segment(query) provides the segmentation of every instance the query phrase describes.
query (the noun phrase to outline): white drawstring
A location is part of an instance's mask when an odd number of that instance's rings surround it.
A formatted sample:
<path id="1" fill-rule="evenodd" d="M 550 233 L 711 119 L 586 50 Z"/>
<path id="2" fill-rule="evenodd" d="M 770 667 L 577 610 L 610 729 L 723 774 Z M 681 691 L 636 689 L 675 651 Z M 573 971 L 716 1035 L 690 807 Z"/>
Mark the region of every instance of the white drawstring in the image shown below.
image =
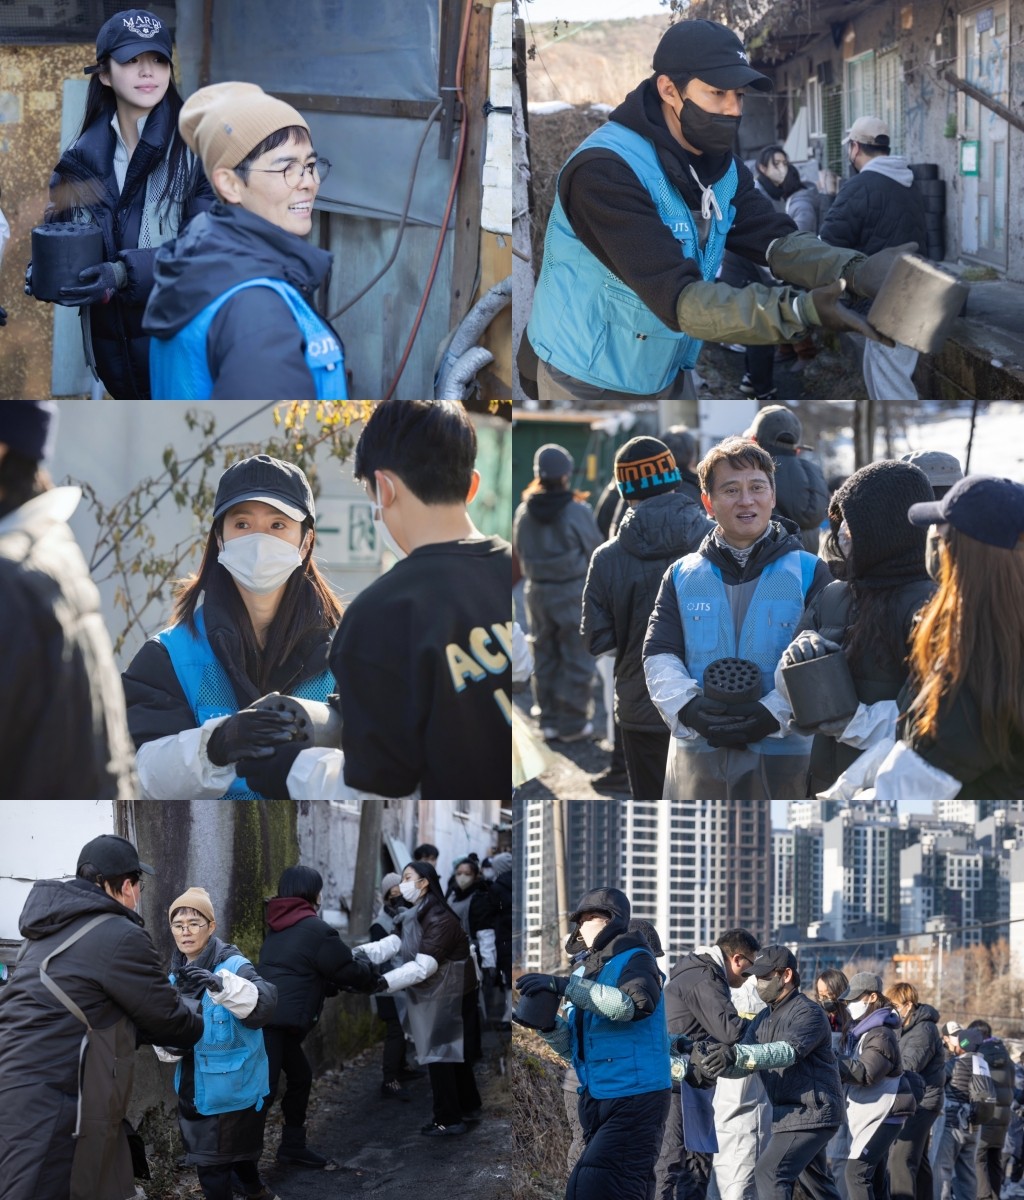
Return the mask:
<path id="1" fill-rule="evenodd" d="M 689 170 L 701 191 L 702 198 L 701 207 L 701 215 L 704 220 L 709 220 L 713 209 L 717 220 L 721 221 L 723 217 L 717 198 L 712 188 L 703 186 L 691 163 Z"/>

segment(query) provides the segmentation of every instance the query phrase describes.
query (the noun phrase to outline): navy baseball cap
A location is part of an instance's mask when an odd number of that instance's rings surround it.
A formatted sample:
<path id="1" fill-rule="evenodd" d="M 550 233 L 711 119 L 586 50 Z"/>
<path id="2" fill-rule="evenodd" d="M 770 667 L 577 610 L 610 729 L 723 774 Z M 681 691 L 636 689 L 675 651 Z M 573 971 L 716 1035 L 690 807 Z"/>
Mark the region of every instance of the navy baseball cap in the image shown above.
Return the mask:
<path id="1" fill-rule="evenodd" d="M 220 479 L 215 500 L 214 519 L 218 518 L 234 505 L 251 500 L 264 502 L 278 509 L 293 520 L 301 522 L 308 517 L 315 523 L 315 503 L 309 483 L 303 471 L 293 464 L 262 454 L 241 460 L 228 468 Z"/>
<path id="2" fill-rule="evenodd" d="M 95 838 L 83 847 L 78 858 L 77 868 L 88 862 L 104 876 L 109 877 L 137 872 L 155 875 L 153 867 L 148 864 L 140 862 L 136 848 L 130 841 L 117 835 L 105 834 Z"/>
<path id="3" fill-rule="evenodd" d="M 757 953 L 751 965 L 741 973 L 745 977 L 767 978 L 775 972 L 790 969 L 796 973 L 798 969 L 797 960 L 790 950 L 784 945 L 775 944 L 762 947 Z"/>
<path id="4" fill-rule="evenodd" d="M 911 505 L 908 511 L 908 520 L 918 527 L 947 523 L 960 532 L 982 543 L 1010 550 L 1014 549 L 1024 532 L 1024 486 L 1010 479 L 984 475 L 970 475 L 956 483 L 941 500 Z"/>
<path id="5" fill-rule="evenodd" d="M 653 69 L 656 75 L 664 74 L 673 80 L 695 78 L 714 87 L 728 90 L 746 87 L 769 92 L 772 88 L 772 80 L 752 68 L 740 38 L 732 31 L 718 22 L 702 19 L 681 21 L 671 26 L 661 38 L 653 56 Z"/>
<path id="6" fill-rule="evenodd" d="M 164 23 L 152 13 L 140 8 L 120 11 L 103 24 L 97 36 L 96 47 L 96 63 L 84 68 L 86 74 L 94 73 L 100 69 L 100 60 L 110 57 L 120 64 L 126 63 L 136 56 L 146 52 L 158 53 L 171 60 L 173 47 L 170 33 Z"/>

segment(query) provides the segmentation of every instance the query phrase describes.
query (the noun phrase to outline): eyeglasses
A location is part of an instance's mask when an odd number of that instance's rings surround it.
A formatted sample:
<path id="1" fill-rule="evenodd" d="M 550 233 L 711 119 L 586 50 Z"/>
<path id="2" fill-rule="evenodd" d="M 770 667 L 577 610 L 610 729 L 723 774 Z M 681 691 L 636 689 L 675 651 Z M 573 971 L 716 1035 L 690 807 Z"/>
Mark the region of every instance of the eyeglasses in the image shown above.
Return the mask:
<path id="1" fill-rule="evenodd" d="M 171 927 L 172 932 L 178 935 L 182 935 L 186 933 L 195 933 L 209 925 L 209 921 L 188 921 L 190 922 L 172 924 Z"/>
<path id="2" fill-rule="evenodd" d="M 314 183 L 320 183 L 327 178 L 331 168 L 331 162 L 321 157 L 312 162 L 304 164 L 294 161 L 289 163 L 283 168 L 272 169 L 248 168 L 241 170 L 235 169 L 244 176 L 249 171 L 260 173 L 278 174 L 282 176 L 286 185 L 291 188 L 299 187 L 306 173 L 309 172 Z"/>

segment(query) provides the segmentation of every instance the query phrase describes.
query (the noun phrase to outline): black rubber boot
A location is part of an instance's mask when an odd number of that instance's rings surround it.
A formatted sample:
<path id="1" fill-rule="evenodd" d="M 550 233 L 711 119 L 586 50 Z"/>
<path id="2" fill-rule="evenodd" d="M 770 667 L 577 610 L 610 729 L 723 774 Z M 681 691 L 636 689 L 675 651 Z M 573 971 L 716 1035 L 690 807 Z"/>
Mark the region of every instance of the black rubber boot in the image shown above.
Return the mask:
<path id="1" fill-rule="evenodd" d="M 276 1155 L 278 1163 L 299 1165 L 321 1169 L 328 1165 L 328 1159 L 307 1147 L 305 1126 L 287 1126 L 283 1127 L 281 1142 Z"/>

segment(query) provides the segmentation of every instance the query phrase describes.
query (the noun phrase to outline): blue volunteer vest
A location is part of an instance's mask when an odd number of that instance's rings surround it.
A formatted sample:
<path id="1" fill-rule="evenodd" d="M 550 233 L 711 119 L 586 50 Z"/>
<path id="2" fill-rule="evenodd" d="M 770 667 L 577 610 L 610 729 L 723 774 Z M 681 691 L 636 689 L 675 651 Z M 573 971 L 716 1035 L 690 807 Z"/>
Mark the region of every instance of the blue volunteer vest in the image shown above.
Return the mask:
<path id="1" fill-rule="evenodd" d="M 194 615 L 200 637 L 194 637 L 185 623 L 172 626 L 156 636 L 168 652 L 174 670 L 198 725 L 213 717 L 230 715 L 238 711 L 238 703 L 228 675 L 214 653 L 206 634 L 203 608 L 199 607 Z M 299 698 L 323 701 L 337 689 L 333 673 L 328 669 L 300 683 L 290 694 Z M 250 790 L 243 778 L 237 778 L 222 799 L 260 799 L 260 794 Z"/>
<path id="2" fill-rule="evenodd" d="M 269 1093 L 269 1066 L 262 1029 L 248 1029 L 223 1006 L 214 1004 L 205 988 L 201 1000 L 204 1028 L 201 1040 L 193 1046 L 194 1074 L 194 1102 L 198 1113 L 208 1116 L 244 1110 L 251 1107 L 262 1110 L 264 1097 Z M 229 971 L 236 974 L 242 964 L 252 965 L 243 955 L 234 955 L 218 965 L 214 973 Z M 182 1064 L 179 1060 L 174 1077 L 175 1092 L 180 1092 Z M 168 980 L 175 983 L 175 975 L 171 973 Z"/>
<path id="3" fill-rule="evenodd" d="M 277 293 L 288 305 L 303 337 L 305 360 L 315 382 L 316 400 L 348 399 L 343 347 L 325 321 L 312 308 L 295 288 L 281 280 L 261 277 L 245 281 L 227 290 L 210 303 L 173 337 L 166 339 L 153 336 L 150 340 L 150 367 L 152 395 L 154 399 L 209 400 L 214 386 L 207 359 L 207 337 L 212 320 L 224 303 L 242 289 L 254 287 L 268 287 Z"/>
<path id="4" fill-rule="evenodd" d="M 680 370 L 695 367 L 703 342 L 667 327 L 628 286 L 609 270 L 581 243 L 568 221 L 557 193 L 546 232 L 543 264 L 528 325 L 529 340 L 539 358 L 572 377 L 592 385 L 648 396 L 669 386 Z M 586 138 L 567 161 L 588 148 L 603 147 L 612 150 L 626 162 L 649 193 L 662 220 L 679 243 L 681 256 L 698 262 L 704 280 L 714 280 L 720 265 L 726 237 L 736 213 L 732 203 L 738 180 L 735 162 L 712 188 L 723 216 L 720 221 L 714 214 L 706 245 L 701 251 L 694 219 L 682 195 L 666 176 L 652 142 L 612 120 Z"/>
<path id="5" fill-rule="evenodd" d="M 635 1095 L 671 1088 L 671 1069 L 668 1031 L 662 993 L 655 1012 L 649 1017 L 637 1021 L 621 1022 L 612 1021 L 588 1010 L 583 1011 L 583 1056 L 580 1055 L 575 1005 L 567 1004 L 566 1018 L 573 1033 L 572 1045 L 573 1065 L 580 1080 L 580 1092 L 585 1087 L 595 1099 L 606 1099 Z M 616 955 L 599 972 L 596 983 L 615 986 L 626 962 L 636 954 L 651 954 L 647 949 L 633 948 Z M 574 974 L 581 976 L 585 968 L 581 965 Z"/>
<path id="6" fill-rule="evenodd" d="M 709 664 L 720 658 L 737 657 L 755 662 L 762 671 L 762 696 L 774 688 L 774 673 L 782 654 L 793 639 L 818 560 L 806 551 L 792 551 L 771 562 L 760 575 L 737 640 L 727 592 L 720 569 L 698 551 L 682 557 L 671 569 L 684 635 L 686 669 L 702 686 L 704 673 Z M 763 754 L 809 754 L 811 738 L 795 734 L 782 738 L 765 738 L 747 748 Z M 684 749 L 710 750 L 704 739 L 682 743 Z"/>

